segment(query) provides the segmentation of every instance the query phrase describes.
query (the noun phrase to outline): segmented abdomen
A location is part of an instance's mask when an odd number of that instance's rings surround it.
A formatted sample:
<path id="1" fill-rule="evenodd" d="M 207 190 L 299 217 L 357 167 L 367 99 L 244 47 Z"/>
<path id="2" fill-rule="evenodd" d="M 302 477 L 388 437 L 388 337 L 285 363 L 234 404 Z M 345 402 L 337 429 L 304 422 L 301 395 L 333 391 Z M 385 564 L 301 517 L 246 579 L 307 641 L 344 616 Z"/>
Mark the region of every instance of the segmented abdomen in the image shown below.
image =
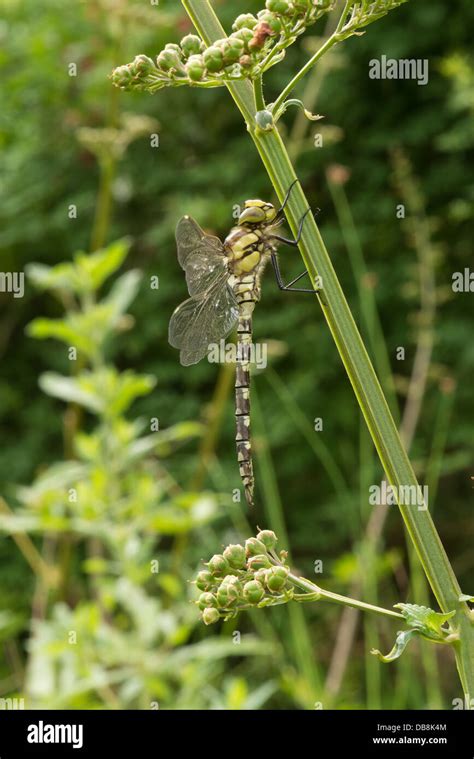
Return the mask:
<path id="1" fill-rule="evenodd" d="M 254 479 L 250 433 L 250 355 L 252 339 L 252 317 L 240 315 L 237 328 L 238 338 L 235 391 L 236 441 L 237 455 L 240 474 L 244 488 L 245 496 L 249 506 L 253 506 Z"/>

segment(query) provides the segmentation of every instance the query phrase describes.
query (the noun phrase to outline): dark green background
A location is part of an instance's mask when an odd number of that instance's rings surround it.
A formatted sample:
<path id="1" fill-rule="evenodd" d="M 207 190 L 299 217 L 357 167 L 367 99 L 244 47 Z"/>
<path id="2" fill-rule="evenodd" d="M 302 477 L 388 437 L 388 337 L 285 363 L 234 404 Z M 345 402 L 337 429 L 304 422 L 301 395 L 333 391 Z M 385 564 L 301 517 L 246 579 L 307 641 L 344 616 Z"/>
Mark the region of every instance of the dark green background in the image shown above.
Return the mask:
<path id="1" fill-rule="evenodd" d="M 412 0 L 337 49 L 339 65 L 327 74 L 317 103 L 308 107 L 324 116 L 323 128 L 339 127 L 341 138 L 317 150 L 309 141 L 296 166 L 312 206 L 322 209 L 317 219 L 340 280 L 358 319 L 356 289 L 324 173 L 333 162 L 347 166 L 352 174 L 346 190 L 369 269 L 377 275 L 376 297 L 394 373 L 408 378 L 412 367 L 417 307 L 415 253 L 394 210 L 403 201 L 394 184 L 391 150 L 400 145 L 410 160 L 432 223 L 432 240 L 439 252 L 436 275 L 440 293 L 448 296 L 438 310 L 433 364 L 413 451 L 413 461 L 422 464 L 430 450 L 434 417 L 440 398 L 439 378 L 448 375 L 456 380 L 456 398 L 449 426 L 435 519 L 463 588 L 471 592 L 474 581 L 471 463 L 472 443 L 474 344 L 472 337 L 472 293 L 453 296 L 450 290 L 452 273 L 472 264 L 473 146 L 473 79 L 446 76 L 446 59 L 456 55 L 470 58 L 474 17 L 473 3 Z M 138 52 L 154 56 L 168 41 L 177 41 L 191 29 L 179 2 L 161 1 L 155 27 L 131 22 L 119 53 L 109 33 L 115 12 L 100 3 L 6 2 L 0 59 L 2 85 L 0 219 L 1 270 L 20 271 L 31 260 L 53 265 L 88 247 L 97 189 L 98 164 L 76 139 L 76 127 L 104 125 L 112 86 L 107 78 L 113 66 L 130 61 Z M 151 96 L 119 92 L 119 109 L 148 114 L 159 120 L 160 149 L 154 151 L 145 137 L 133 143 L 119 167 L 116 184 L 123 197 L 116 197 L 109 241 L 129 234 L 134 239 L 128 265 L 161 277 L 158 294 L 145 285 L 132 309 L 137 327 L 114 345 L 117 366 L 154 374 L 158 379 L 157 391 L 136 405 L 136 413 L 160 418 L 162 426 L 202 416 L 213 394 L 217 368 L 206 363 L 184 370 L 167 341 L 167 323 L 174 307 L 185 297 L 185 284 L 175 256 L 174 227 L 182 213 L 191 213 L 205 227 L 223 236 L 232 224 L 232 205 L 255 195 L 274 201 L 271 185 L 226 89 L 200 91 L 181 88 Z M 354 522 L 344 517 L 327 476 L 262 374 L 255 380 L 292 546 L 300 570 L 310 573 L 314 558 L 323 558 L 328 581 L 339 558 L 354 551 L 353 537 L 363 531 L 358 505 L 359 411 L 327 327 L 312 299 L 280 293 L 269 271 L 265 279 L 263 298 L 255 313 L 255 337 L 284 342 L 287 351 L 272 364 L 310 422 L 317 416 L 324 417 L 324 437 L 354 492 Z M 36 315 L 60 316 L 55 300 L 28 287 L 22 301 L 0 294 L 0 479 L 9 498 L 16 483 L 27 484 L 44 465 L 62 457 L 62 405 L 40 393 L 37 382 L 41 371 L 67 371 L 64 351 L 51 342 L 35 342 L 24 335 L 25 325 Z M 30 575 L 11 541 L 1 540 L 0 593 L 23 609 L 29 604 Z M 382 55 L 398 58 L 428 58 L 430 79 L 424 88 L 413 81 L 369 80 L 369 61 Z M 228 490 L 239 485 L 234 455 L 232 402 L 230 398 L 217 452 Z M 265 94 L 270 101 L 307 56 L 300 40 L 284 61 L 267 75 Z M 307 611 L 319 647 L 315 655 L 327 664 L 337 614 L 313 609 Z M 196 465 L 196 446 L 191 443 L 168 461 L 172 473 L 183 483 L 190 477 Z M 394 510 L 386 527 L 387 546 L 397 548 L 401 568 L 406 564 L 402 523 Z M 214 3 L 227 29 L 238 12 L 259 10 L 260 3 L 227 1 Z M 404 571 L 397 571 L 395 586 L 387 581 L 386 606 L 408 595 Z M 302 268 L 298 253 L 286 248 L 280 259 L 288 277 Z M 355 663 L 348 700 L 363 705 Z M 457 692 L 452 667 L 442 688 L 448 700 Z M 226 515 L 216 527 L 216 550 L 225 537 Z M 78 204 L 78 219 L 70 221 L 66 212 L 70 203 Z M 406 346 L 406 362 L 394 361 L 398 345 Z M 281 129 L 287 133 L 296 112 L 288 111 Z M 78 63 L 78 77 L 67 76 L 69 62 Z M 416 688 L 406 703 L 420 708 Z M 202 555 L 200 534 L 195 534 L 196 559 Z M 266 516 L 258 509 L 254 521 L 262 523 Z M 311 124 L 309 135 L 320 128 Z"/>

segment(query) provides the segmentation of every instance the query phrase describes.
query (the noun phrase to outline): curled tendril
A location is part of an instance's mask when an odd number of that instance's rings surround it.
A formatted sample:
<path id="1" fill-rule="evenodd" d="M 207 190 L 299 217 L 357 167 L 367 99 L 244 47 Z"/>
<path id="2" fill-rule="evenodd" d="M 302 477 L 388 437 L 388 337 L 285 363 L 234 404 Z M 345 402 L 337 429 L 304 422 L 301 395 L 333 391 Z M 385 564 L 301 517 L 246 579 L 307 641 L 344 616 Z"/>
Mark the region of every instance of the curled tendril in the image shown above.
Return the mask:
<path id="1" fill-rule="evenodd" d="M 268 107 L 269 111 L 272 115 L 273 119 L 273 124 L 277 122 L 290 106 L 295 106 L 303 110 L 305 116 L 308 120 L 312 121 L 316 121 L 324 118 L 322 115 L 314 114 L 310 111 L 306 109 L 302 101 L 298 99 L 286 99 L 276 111 L 274 111 L 274 104 L 270 104 Z"/>

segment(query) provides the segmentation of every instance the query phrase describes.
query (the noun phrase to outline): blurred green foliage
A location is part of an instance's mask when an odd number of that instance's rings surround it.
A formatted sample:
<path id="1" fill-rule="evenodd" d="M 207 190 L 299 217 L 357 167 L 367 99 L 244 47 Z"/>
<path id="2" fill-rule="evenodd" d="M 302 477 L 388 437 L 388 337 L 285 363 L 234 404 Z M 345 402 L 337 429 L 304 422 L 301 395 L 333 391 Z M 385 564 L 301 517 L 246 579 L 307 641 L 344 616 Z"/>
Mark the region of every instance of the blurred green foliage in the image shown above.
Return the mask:
<path id="1" fill-rule="evenodd" d="M 123 0 L 96 0 L 66 5 L 58 0 L 7 0 L 0 28 L 0 65 L 4 94 L 1 122 L 0 240 L 2 271 L 28 271 L 30 277 L 22 300 L 0 293 L 0 478 L 6 501 L 12 506 L 20 529 L 34 531 L 34 543 L 48 565 L 68 564 L 67 578 L 38 596 L 40 583 L 10 538 L 0 541 L 0 635 L 5 659 L 0 660 L 0 694 L 26 690 L 34 703 L 48 706 L 147 708 L 155 701 L 168 708 L 312 707 L 330 657 L 339 611 L 303 610 L 318 672 L 303 672 L 295 652 L 294 623 L 279 608 L 236 623 L 246 636 L 234 647 L 229 626 L 218 632 L 201 630 L 185 584 L 201 559 L 246 530 L 246 520 L 272 528 L 261 506 L 250 516 L 227 495 L 240 484 L 234 457 L 232 397 L 227 403 L 219 442 L 202 495 L 192 492 L 199 443 L 187 422 L 207 422 L 216 381 L 216 367 L 204 362 L 184 372 L 167 340 L 167 322 L 186 292 L 174 245 L 174 226 L 183 212 L 195 216 L 203 227 L 223 236 L 232 223 L 232 207 L 247 197 L 271 197 L 271 186 L 226 91 L 167 90 L 154 97 L 115 91 L 108 79 L 111 69 L 141 53 L 151 55 L 192 30 L 179 2 L 161 0 L 160 6 Z M 473 109 L 472 2 L 461 0 L 454 6 L 435 0 L 425 5 L 411 1 L 334 51 L 314 102 L 304 104 L 326 118 L 309 126 L 298 146 L 297 171 L 319 214 L 318 220 L 341 281 L 358 318 L 357 290 L 324 172 L 334 163 L 346 166 L 351 176 L 345 188 L 374 289 L 401 408 L 415 353 L 419 305 L 415 240 L 396 216 L 396 206 L 407 201 L 395 175 L 392 149 L 402 146 L 424 200 L 433 245 L 438 296 L 434 352 L 412 454 L 417 469 L 424 473 L 436 441 L 444 440 L 434 465 L 440 474 L 434 515 L 463 589 L 473 586 L 471 487 L 474 346 L 471 337 L 471 294 L 452 294 L 451 275 L 472 264 L 472 210 L 474 198 L 472 113 Z M 256 431 L 270 451 L 295 565 L 310 577 L 315 559 L 323 559 L 325 578 L 341 593 L 370 560 L 358 548 L 368 515 L 359 505 L 361 437 L 356 403 L 323 320 L 312 302 L 278 292 L 269 271 L 255 319 L 255 339 L 276 341 L 271 369 L 291 392 L 292 407 L 266 373 L 254 377 L 264 426 Z M 388 520 L 386 548 L 370 566 L 385 606 L 410 597 L 401 523 L 395 512 Z M 430 83 L 368 79 L 369 60 L 381 57 L 429 58 Z M 335 704 L 347 708 L 367 705 L 368 679 L 364 685 L 365 629 L 357 638 L 347 677 Z M 404 688 L 403 669 L 383 671 L 382 706 L 423 708 L 429 699 L 421 681 Z M 306 35 L 266 77 L 266 97 L 272 101 L 315 43 Z M 337 463 L 344 486 L 337 490 L 326 459 L 305 438 L 319 415 L 324 417 L 323 444 Z M 125 497 L 102 514 L 104 481 L 113 460 Z M 238 13 L 259 10 L 261 2 L 214 2 L 227 30 Z M 457 693 L 452 661 L 439 657 L 443 706 Z M 167 570 L 156 583 L 138 569 L 159 553 Z M 77 404 L 87 410 L 71 438 L 78 461 L 68 450 L 69 411 Z M 79 480 L 85 514 L 56 492 Z M 137 420 L 160 420 L 160 456 Z M 285 248 L 280 258 L 288 278 L 300 272 L 300 258 Z M 103 241 L 97 214 L 109 189 L 111 204 Z M 69 345 L 81 346 L 80 373 L 70 377 Z M 449 420 L 440 417 L 447 380 L 455 394 Z M 289 111 L 281 128 L 292 145 L 297 114 Z M 382 623 L 377 647 L 384 651 L 394 632 Z M 104 555 L 87 557 L 86 546 L 96 538 Z M 167 499 L 165 484 L 178 483 L 184 494 Z M 78 631 L 75 655 L 63 634 Z M 137 468 L 119 457 L 135 449 Z M 397 346 L 406 346 L 406 362 L 395 360 Z M 324 148 L 314 148 L 314 133 L 323 132 Z M 102 449 L 105 423 L 113 450 Z M 406 659 L 419 668 L 415 644 Z M 88 253 L 119 239 L 92 260 Z M 206 516 L 193 508 L 204 497 Z M 159 147 L 151 146 L 150 133 L 159 134 Z M 122 265 L 130 271 L 108 280 Z M 159 277 L 159 289 L 150 288 L 151 277 Z M 310 34 L 323 34 L 323 21 Z M 103 286 L 99 300 L 87 302 Z"/>

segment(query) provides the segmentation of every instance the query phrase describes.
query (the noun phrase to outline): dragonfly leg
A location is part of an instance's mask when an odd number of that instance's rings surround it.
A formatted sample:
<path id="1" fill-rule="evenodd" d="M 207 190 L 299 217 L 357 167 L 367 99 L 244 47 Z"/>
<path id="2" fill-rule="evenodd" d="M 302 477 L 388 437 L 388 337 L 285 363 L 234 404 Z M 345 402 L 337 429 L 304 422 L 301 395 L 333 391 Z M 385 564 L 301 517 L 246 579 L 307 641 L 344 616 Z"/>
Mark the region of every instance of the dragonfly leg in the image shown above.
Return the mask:
<path id="1" fill-rule="evenodd" d="M 296 239 L 292 240 L 279 235 L 271 235 L 272 239 L 278 240 L 278 241 L 291 246 L 295 247 L 300 243 L 303 228 L 305 219 L 307 215 L 312 211 L 309 207 L 301 218 L 299 225 L 298 232 Z"/>
<path id="2" fill-rule="evenodd" d="M 280 208 L 277 212 L 276 217 L 277 218 L 283 215 L 283 212 L 287 204 L 294 186 L 298 183 L 299 179 L 296 179 L 290 186 L 286 194 L 283 202 Z"/>
<path id="3" fill-rule="evenodd" d="M 305 288 L 296 288 L 292 286 L 309 273 L 305 271 L 292 280 L 290 283 L 286 284 L 283 281 L 281 273 L 279 266 L 278 259 L 274 252 L 271 256 L 271 260 L 275 274 L 276 280 L 279 288 L 283 291 L 301 292 L 314 294 L 319 292 L 320 288 L 313 289 Z"/>

